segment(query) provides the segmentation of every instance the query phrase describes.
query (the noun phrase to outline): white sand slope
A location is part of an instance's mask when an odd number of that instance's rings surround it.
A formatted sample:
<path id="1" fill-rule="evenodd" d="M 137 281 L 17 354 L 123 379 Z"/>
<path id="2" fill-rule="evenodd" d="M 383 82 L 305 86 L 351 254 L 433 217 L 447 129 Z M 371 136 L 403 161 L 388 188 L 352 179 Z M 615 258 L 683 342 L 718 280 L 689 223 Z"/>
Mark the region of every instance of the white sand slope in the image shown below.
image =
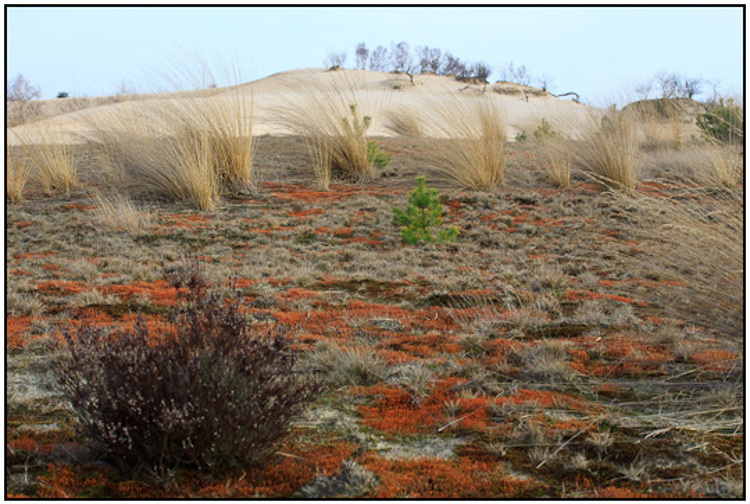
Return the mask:
<path id="1" fill-rule="evenodd" d="M 387 128 L 389 114 L 400 114 L 407 109 L 419 114 L 435 107 L 449 107 L 459 103 L 467 105 L 472 101 L 488 99 L 505 115 L 508 126 L 508 140 L 513 141 L 517 133 L 524 131 L 530 134 L 546 119 L 554 129 L 573 136 L 595 116 L 600 114 L 602 110 L 576 103 L 569 99 L 557 98 L 539 89 L 510 83 L 482 84 L 462 82 L 451 77 L 426 74 L 414 76 L 414 84 L 405 74 L 350 70 L 329 71 L 324 69 L 304 69 L 279 73 L 253 82 L 230 88 L 212 90 L 210 98 L 195 98 L 196 93 L 142 95 L 123 102 L 97 106 L 55 116 L 45 120 L 11 129 L 8 134 L 11 144 L 17 143 L 19 135 L 33 141 L 41 130 L 65 142 L 80 143 L 89 122 L 114 114 L 130 114 L 139 107 L 157 104 L 166 100 L 185 100 L 198 99 L 223 100 L 230 105 L 237 91 L 252 101 L 252 128 L 255 135 L 285 135 L 294 133 L 279 118 L 282 113 L 294 113 L 295 109 L 310 106 L 311 101 L 329 98 L 333 89 L 340 90 L 339 101 L 357 103 L 358 110 L 372 117 L 372 125 L 367 134 L 374 136 L 395 136 L 394 132 Z M 425 134 L 431 134 L 429 124 L 423 124 Z M 46 103 L 52 108 L 54 99 Z"/>

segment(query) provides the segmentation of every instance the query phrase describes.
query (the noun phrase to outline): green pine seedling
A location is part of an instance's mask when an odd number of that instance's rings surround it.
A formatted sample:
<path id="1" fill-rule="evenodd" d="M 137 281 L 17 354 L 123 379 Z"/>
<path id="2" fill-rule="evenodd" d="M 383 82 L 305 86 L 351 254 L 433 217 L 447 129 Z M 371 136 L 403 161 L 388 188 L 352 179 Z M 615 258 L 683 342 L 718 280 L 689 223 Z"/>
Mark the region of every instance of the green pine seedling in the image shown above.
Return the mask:
<path id="1" fill-rule="evenodd" d="M 442 210 L 436 190 L 426 188 L 425 177 L 417 177 L 417 186 L 411 193 L 405 210 L 395 207 L 393 211 L 395 224 L 401 226 L 400 234 L 403 241 L 408 244 L 412 245 L 422 242 L 454 242 L 458 235 L 458 229 L 454 226 L 440 230 L 434 235 L 432 230 L 442 224 Z"/>

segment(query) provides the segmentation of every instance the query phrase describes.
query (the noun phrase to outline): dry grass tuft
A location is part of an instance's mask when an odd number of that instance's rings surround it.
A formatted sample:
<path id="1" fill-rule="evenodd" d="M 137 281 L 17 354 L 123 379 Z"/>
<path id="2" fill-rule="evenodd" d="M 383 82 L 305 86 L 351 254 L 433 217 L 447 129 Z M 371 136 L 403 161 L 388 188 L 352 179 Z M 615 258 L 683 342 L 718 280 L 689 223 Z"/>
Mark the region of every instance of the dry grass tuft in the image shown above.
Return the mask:
<path id="1" fill-rule="evenodd" d="M 517 357 L 520 361 L 524 374 L 532 378 L 553 380 L 557 379 L 566 380 L 570 379 L 575 376 L 575 372 L 567 363 L 568 358 L 565 343 L 553 340 L 544 340 L 537 345 L 529 347 L 520 353 Z"/>
<path id="2" fill-rule="evenodd" d="M 132 192 L 144 192 L 155 197 L 187 202 L 202 210 L 211 210 L 225 193 L 242 191 L 251 186 L 254 180 L 253 167 L 254 142 L 252 135 L 252 101 L 237 86 L 223 90 L 178 91 L 174 98 L 119 105 L 89 123 L 84 138 L 97 149 L 112 179 L 123 184 Z"/>
<path id="3" fill-rule="evenodd" d="M 492 100 L 482 97 L 470 102 L 452 97 L 439 103 L 433 103 L 426 107 L 421 121 L 435 130 L 436 134 L 423 139 L 424 150 L 422 154 L 426 161 L 437 173 L 439 177 L 456 186 L 472 190 L 491 190 L 503 184 L 505 165 L 505 144 L 507 140 L 507 125 L 504 117 Z"/>
<path id="4" fill-rule="evenodd" d="M 9 142 L 9 136 L 6 132 L 6 198 L 9 202 L 14 203 L 20 202 L 23 198 L 23 192 L 31 174 L 32 166 L 31 150 L 28 144 L 22 140 L 18 146 L 12 148 Z"/>
<path id="5" fill-rule="evenodd" d="M 553 138 L 541 140 L 541 153 L 545 162 L 544 166 L 549 182 L 553 185 L 560 188 L 566 188 L 570 186 L 571 174 L 571 163 L 570 159 L 566 154 L 563 144 L 564 140 Z"/>
<path id="6" fill-rule="evenodd" d="M 697 157 L 693 166 L 693 175 L 698 183 L 718 188 L 735 188 L 743 182 L 742 153 L 731 147 L 719 147 L 715 146 L 702 149 Z"/>
<path id="7" fill-rule="evenodd" d="M 638 181 L 636 158 L 640 148 L 636 124 L 629 114 L 625 114 L 612 110 L 598 121 L 593 121 L 591 130 L 582 141 L 576 143 L 571 153 L 572 157 L 595 179 L 611 188 L 631 190 L 635 188 Z"/>
<path id="8" fill-rule="evenodd" d="M 387 122 L 386 127 L 398 135 L 414 138 L 419 138 L 423 136 L 422 127 L 414 111 L 407 107 L 403 107 L 397 111 L 389 111 L 387 114 Z"/>
<path id="9" fill-rule="evenodd" d="M 686 190 L 683 197 L 674 199 L 641 197 L 634 202 L 647 218 L 654 220 L 644 230 L 648 239 L 655 247 L 653 253 L 653 274 L 678 283 L 673 296 L 658 300 L 677 316 L 727 336 L 742 337 L 744 332 L 744 190 L 741 186 L 719 190 L 712 188 Z"/>
<path id="10" fill-rule="evenodd" d="M 99 222 L 112 229 L 125 229 L 131 231 L 149 227 L 152 222 L 152 218 L 150 214 L 144 212 L 135 206 L 131 199 L 126 195 L 112 192 L 107 194 L 97 193 L 94 198 L 97 206 L 96 213 Z"/>
<path id="11" fill-rule="evenodd" d="M 48 195 L 58 192 L 69 194 L 71 189 L 77 184 L 77 158 L 74 147 L 66 143 L 62 136 L 53 132 L 45 131 L 39 126 L 35 136 L 41 140 L 41 144 L 34 146 L 35 152 L 34 160 L 35 174 L 42 186 L 44 193 Z"/>
<path id="12" fill-rule="evenodd" d="M 342 349 L 335 345 L 324 341 L 317 344 L 313 350 L 306 353 L 299 363 L 302 369 L 317 374 L 322 374 L 324 381 L 339 386 L 368 386 L 380 382 L 386 374 L 386 364 L 378 355 L 368 348 L 353 349 L 353 348 Z"/>
<path id="13" fill-rule="evenodd" d="M 355 92 L 356 86 L 345 73 L 332 75 L 330 79 L 319 81 L 312 76 L 304 95 L 302 108 L 282 107 L 275 111 L 276 120 L 304 139 L 318 185 L 324 190 L 328 190 L 331 180 L 337 178 L 352 181 L 366 180 L 371 178 L 374 161 L 368 151 L 367 132 L 371 124 L 372 116 L 366 113 Z"/>

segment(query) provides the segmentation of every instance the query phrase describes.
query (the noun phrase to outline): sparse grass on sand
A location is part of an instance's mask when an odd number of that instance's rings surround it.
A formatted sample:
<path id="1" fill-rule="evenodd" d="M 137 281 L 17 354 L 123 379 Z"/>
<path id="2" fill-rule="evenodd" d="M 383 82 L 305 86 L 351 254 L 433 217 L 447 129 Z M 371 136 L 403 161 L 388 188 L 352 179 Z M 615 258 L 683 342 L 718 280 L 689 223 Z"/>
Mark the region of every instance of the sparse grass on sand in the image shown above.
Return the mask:
<path id="1" fill-rule="evenodd" d="M 364 184 L 332 184 L 322 192 L 309 166 L 309 136 L 260 136 L 255 161 L 276 179 L 259 182 L 250 196 L 218 200 L 233 182 L 216 167 L 221 156 L 203 122 L 174 109 L 180 101 L 113 105 L 120 118 L 99 126 L 100 142 L 81 146 L 80 183 L 69 195 L 41 196 L 43 188 L 32 179 L 21 200 L 6 209 L 8 307 L 6 317 L 6 496 L 41 498 L 292 498 L 316 496 L 382 498 L 742 498 L 744 490 L 744 242 L 744 184 L 736 163 L 743 153 L 695 142 L 678 150 L 664 145 L 641 156 L 650 175 L 629 191 L 609 191 L 574 172 L 565 191 L 549 187 L 546 160 L 538 141 L 502 144 L 501 157 L 513 168 L 504 187 L 474 192 L 457 183 L 440 189 L 444 223 L 461 229 L 456 243 L 405 246 L 393 221 L 393 209 L 406 201 L 423 153 L 434 147 L 433 138 L 389 138 L 393 175 Z M 300 356 L 293 373 L 311 373 L 326 386 L 320 399 L 294 420 L 286 438 L 260 465 L 213 477 L 186 467 L 171 468 L 160 482 L 134 477 L 131 469 L 111 465 L 76 429 L 76 419 L 49 370 L 59 357 L 60 331 L 79 326 L 84 316 L 96 327 L 132 328 L 138 313 L 154 332 L 168 323 L 178 295 L 170 283 L 187 253 L 204 263 L 206 278 L 225 296 L 236 295 L 243 300 L 242 315 L 252 326 L 287 329 Z M 196 166 L 207 171 L 195 176 L 214 206 L 210 215 L 168 179 Z M 725 156 L 734 176 L 730 184 L 701 174 L 700 156 Z M 97 151 L 115 167 L 109 183 L 124 192 L 97 196 L 103 181 L 96 178 L 105 167 L 91 154 Z M 140 182 L 155 196 L 144 213 L 135 196 Z M 342 99 L 338 120 L 354 120 L 350 102 Z M 182 403 L 169 411 L 190 420 Z M 207 91 L 206 99 L 220 99 L 222 91 Z M 439 123 L 419 121 L 427 132 Z M 585 146 L 587 141 L 565 140 L 563 144 Z M 454 143 L 472 146 L 465 136 Z"/>

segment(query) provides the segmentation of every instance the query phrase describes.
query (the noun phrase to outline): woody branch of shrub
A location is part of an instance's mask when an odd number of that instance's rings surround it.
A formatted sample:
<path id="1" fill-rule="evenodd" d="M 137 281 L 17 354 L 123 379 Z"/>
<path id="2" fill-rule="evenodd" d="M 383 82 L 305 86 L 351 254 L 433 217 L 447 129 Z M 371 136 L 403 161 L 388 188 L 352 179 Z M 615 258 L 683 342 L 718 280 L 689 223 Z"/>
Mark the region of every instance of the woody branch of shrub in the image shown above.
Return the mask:
<path id="1" fill-rule="evenodd" d="M 216 475 L 261 464 L 273 454 L 274 448 L 287 432 L 291 421 L 319 392 L 320 384 L 294 372 L 296 357 L 284 330 L 253 327 L 242 312 L 239 299 L 226 300 L 211 290 L 196 266 L 172 274 L 172 286 L 179 291 L 179 305 L 168 322 L 155 328 L 140 315 L 133 329 L 98 327 L 85 320 L 77 330 L 63 333 L 70 354 L 56 369 L 61 388 L 71 403 L 83 435 L 102 451 L 105 458 L 127 471 L 150 476 L 164 483 L 171 472 L 180 468 L 197 469 Z"/>

